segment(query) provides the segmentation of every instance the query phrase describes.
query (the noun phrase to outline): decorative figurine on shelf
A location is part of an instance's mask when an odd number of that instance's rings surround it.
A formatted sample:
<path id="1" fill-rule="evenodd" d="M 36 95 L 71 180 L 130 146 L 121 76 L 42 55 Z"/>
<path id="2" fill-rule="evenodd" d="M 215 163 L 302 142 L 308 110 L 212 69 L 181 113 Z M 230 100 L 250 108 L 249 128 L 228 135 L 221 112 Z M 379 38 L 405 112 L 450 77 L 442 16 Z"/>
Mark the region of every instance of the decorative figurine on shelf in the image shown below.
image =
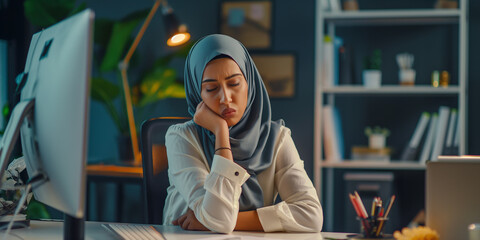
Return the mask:
<path id="1" fill-rule="evenodd" d="M 381 76 L 382 78 L 381 65 L 382 62 L 381 57 L 381 50 L 379 49 L 375 49 L 372 54 L 371 56 L 367 56 L 365 59 L 364 63 L 363 78 L 363 83 L 365 87 L 370 88 L 379 88 L 381 85 Z"/>
<path id="2" fill-rule="evenodd" d="M 343 3 L 343 10 L 348 11 L 357 11 L 359 8 L 357 0 L 344 0 Z"/>
<path id="3" fill-rule="evenodd" d="M 440 73 L 440 71 L 436 70 L 434 71 L 433 71 L 431 76 L 432 80 L 432 86 L 434 87 L 438 87 L 440 86 L 446 88 L 449 86 L 450 82 L 450 75 L 448 71 L 444 70 Z"/>
<path id="4" fill-rule="evenodd" d="M 442 70 L 439 81 L 439 85 L 445 88 L 448 87 L 448 86 L 450 82 L 450 76 L 449 72 L 444 70 L 443 72 Z"/>
<path id="5" fill-rule="evenodd" d="M 440 72 L 438 70 L 434 70 L 431 75 L 431 82 L 433 87 L 437 87 L 439 86 L 440 76 Z"/>
<path id="6" fill-rule="evenodd" d="M 439 9 L 443 8 L 443 9 L 447 8 L 452 9 L 458 8 L 458 2 L 455 0 L 437 0 L 437 1 L 434 6 L 435 8 Z"/>
<path id="7" fill-rule="evenodd" d="M 378 126 L 374 127 L 375 128 L 367 127 L 365 129 L 365 135 L 370 138 L 369 139 L 369 148 L 374 149 L 381 149 L 385 148 L 386 142 L 386 138 L 390 135 L 390 131 L 386 128 L 382 128 Z"/>

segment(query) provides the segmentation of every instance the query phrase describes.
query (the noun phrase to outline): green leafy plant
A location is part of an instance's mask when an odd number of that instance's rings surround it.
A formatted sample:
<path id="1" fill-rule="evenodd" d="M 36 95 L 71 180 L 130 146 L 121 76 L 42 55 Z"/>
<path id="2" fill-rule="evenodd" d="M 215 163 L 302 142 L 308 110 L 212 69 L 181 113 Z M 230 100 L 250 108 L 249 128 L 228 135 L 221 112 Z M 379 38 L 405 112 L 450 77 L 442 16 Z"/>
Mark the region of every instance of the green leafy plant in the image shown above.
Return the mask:
<path id="1" fill-rule="evenodd" d="M 381 50 L 379 49 L 375 49 L 372 53 L 372 55 L 365 57 L 364 64 L 364 69 L 375 70 L 380 70 L 381 68 L 382 61 L 381 56 Z"/>
<path id="2" fill-rule="evenodd" d="M 368 136 L 368 137 L 372 135 L 378 134 L 383 135 L 386 137 L 390 135 L 390 131 L 386 128 L 383 128 L 379 126 L 376 126 L 372 128 L 370 127 L 366 127 L 364 131 L 366 136 Z"/>
<path id="3" fill-rule="evenodd" d="M 98 17 L 95 21 L 94 40 L 95 44 L 94 61 L 94 73 L 92 77 L 91 94 L 92 99 L 103 104 L 116 126 L 120 134 L 125 135 L 129 134 L 127 117 L 125 107 L 121 79 L 118 69 L 118 64 L 125 55 L 132 41 L 134 32 L 147 16 L 149 9 L 134 12 L 117 21 Z M 186 57 L 191 46 L 190 44 L 177 49 L 178 50 L 158 59 L 152 67 L 141 76 L 133 80 L 131 96 L 134 106 L 139 109 L 165 98 L 184 98 L 185 96 L 183 84 L 177 81 L 177 71 L 168 65 L 176 57 Z M 84 2 L 75 8 L 75 0 L 59 0 L 55 1 L 43 0 L 25 0 L 24 5 L 25 15 L 32 24 L 39 27 L 47 27 L 87 8 Z M 134 55 L 130 69 L 138 62 L 138 56 Z"/>
<path id="4" fill-rule="evenodd" d="M 3 121 L 5 124 L 5 126 L 0 126 L 0 136 L 3 135 L 6 127 L 6 122 L 7 124 L 8 120 L 7 118 L 10 112 L 10 107 L 9 109 L 8 102 L 6 105 L 5 103 L 1 110 L 1 117 L 2 117 L 4 121 Z"/>

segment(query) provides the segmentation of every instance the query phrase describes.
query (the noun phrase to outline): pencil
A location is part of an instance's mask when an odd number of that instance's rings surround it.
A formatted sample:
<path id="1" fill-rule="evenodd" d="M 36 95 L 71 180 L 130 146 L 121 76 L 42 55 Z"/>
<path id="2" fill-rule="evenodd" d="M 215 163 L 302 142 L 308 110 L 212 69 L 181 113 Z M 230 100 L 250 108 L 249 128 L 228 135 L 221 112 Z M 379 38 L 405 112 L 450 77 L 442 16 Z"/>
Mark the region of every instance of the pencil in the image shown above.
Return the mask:
<path id="1" fill-rule="evenodd" d="M 358 217 L 361 217 L 361 214 L 359 209 L 356 203 L 355 198 L 352 194 L 349 194 L 349 197 L 351 201 L 355 211 Z"/>
<path id="2" fill-rule="evenodd" d="M 387 218 L 392 206 L 394 201 L 395 201 L 395 195 L 392 195 L 392 196 L 389 203 L 388 207 L 385 214 L 385 218 Z"/>
<path id="3" fill-rule="evenodd" d="M 375 214 L 375 210 L 377 203 L 377 197 L 374 197 L 373 201 L 372 201 L 371 216 L 374 216 Z"/>
<path id="4" fill-rule="evenodd" d="M 362 201 L 357 191 L 353 192 L 355 193 L 355 199 L 356 199 L 360 209 L 359 210 L 361 211 L 363 219 L 364 218 L 368 218 L 368 214 Z"/>

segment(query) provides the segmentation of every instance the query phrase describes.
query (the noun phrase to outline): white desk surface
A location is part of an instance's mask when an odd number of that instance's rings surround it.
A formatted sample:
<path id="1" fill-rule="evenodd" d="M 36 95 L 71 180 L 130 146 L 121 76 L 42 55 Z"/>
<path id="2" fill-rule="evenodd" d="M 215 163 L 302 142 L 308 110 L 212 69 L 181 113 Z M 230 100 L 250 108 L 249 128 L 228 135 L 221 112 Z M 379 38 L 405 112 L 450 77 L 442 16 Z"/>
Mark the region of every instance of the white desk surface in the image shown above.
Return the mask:
<path id="1" fill-rule="evenodd" d="M 346 233 L 329 233 L 325 232 L 319 233 L 271 233 L 249 232 L 238 232 L 236 231 L 228 235 L 222 234 L 216 234 L 211 232 L 189 231 L 182 230 L 180 227 L 172 226 L 154 225 L 156 229 L 160 231 L 167 240 L 188 240 L 224 236 L 227 238 L 232 235 L 237 236 L 249 236 L 262 238 L 281 239 L 310 240 L 337 239 L 346 239 Z M 53 239 L 63 239 L 63 222 L 47 221 L 30 221 L 30 228 L 13 229 L 8 239 L 26 239 Z M 102 222 L 85 222 L 85 239 L 97 239 L 101 240 L 116 239 L 116 237 L 101 226 Z M 4 231 L 0 231 L 0 238 L 3 238 Z"/>

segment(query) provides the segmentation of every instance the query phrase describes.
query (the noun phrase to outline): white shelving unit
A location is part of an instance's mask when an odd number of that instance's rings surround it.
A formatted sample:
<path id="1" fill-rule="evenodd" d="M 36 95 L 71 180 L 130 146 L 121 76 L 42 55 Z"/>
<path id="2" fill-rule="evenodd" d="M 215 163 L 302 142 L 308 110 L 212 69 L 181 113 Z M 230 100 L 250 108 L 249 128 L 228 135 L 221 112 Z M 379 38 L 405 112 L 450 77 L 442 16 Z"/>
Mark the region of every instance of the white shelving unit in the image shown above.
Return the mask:
<path id="1" fill-rule="evenodd" d="M 460 124 L 460 143 L 459 150 L 460 154 L 466 154 L 467 124 L 467 72 L 468 6 L 468 0 L 459 0 L 459 9 L 419 9 L 397 10 L 368 10 L 327 12 L 322 9 L 322 0 L 317 0 L 316 11 L 315 70 L 314 137 L 314 183 L 320 198 L 328 204 L 323 206 L 327 217 L 325 221 L 325 230 L 332 230 L 333 218 L 333 191 L 334 187 L 333 178 L 333 169 L 406 170 L 425 170 L 425 165 L 414 162 L 354 162 L 346 160 L 332 163 L 323 161 L 322 117 L 321 113 L 324 99 L 330 104 L 334 104 L 336 96 L 366 96 L 405 97 L 419 95 L 430 97 L 441 97 L 446 96 L 458 98 L 457 106 Z M 458 65 L 458 84 L 443 88 L 435 88 L 429 85 L 402 86 L 398 85 L 384 85 L 376 89 L 365 88 L 360 85 L 344 85 L 328 87 L 322 87 L 323 40 L 325 35 L 336 36 L 336 27 L 379 26 L 445 25 L 458 25 L 458 62 L 454 62 Z M 324 167 L 327 181 L 322 183 L 322 169 Z M 322 199 L 322 191 L 325 187 L 325 197 Z"/>
<path id="2" fill-rule="evenodd" d="M 348 161 L 348 160 L 344 162 L 330 162 L 322 163 L 322 168 L 327 168 L 350 169 L 378 169 L 399 170 L 424 170 L 426 165 L 412 162 L 389 162 L 367 161 Z"/>
<path id="3" fill-rule="evenodd" d="M 411 94 L 434 95 L 461 95 L 460 88 L 457 86 L 450 86 L 446 88 L 433 88 L 435 87 L 425 85 L 425 86 L 418 85 L 414 87 L 395 85 L 384 85 L 380 88 L 375 89 L 367 88 L 357 85 L 349 85 L 345 86 L 338 86 L 326 88 L 323 89 L 323 94 L 363 94 L 368 95 L 379 94 Z"/>

